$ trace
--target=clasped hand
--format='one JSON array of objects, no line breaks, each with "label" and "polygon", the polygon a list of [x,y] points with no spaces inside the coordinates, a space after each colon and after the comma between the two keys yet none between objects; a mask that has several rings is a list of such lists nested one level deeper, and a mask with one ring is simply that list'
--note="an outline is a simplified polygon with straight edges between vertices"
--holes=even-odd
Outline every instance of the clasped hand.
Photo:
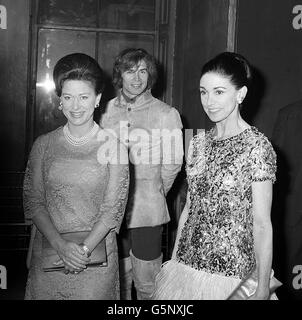
[{"label": "clasped hand", "polygon": [[78,273],[86,269],[87,265],[90,261],[90,258],[87,257],[85,252],[81,246],[75,243],[63,240],[58,249],[57,252],[60,258],[59,260],[54,263],[57,267],[58,266],[64,265],[65,269],[65,273]]}]

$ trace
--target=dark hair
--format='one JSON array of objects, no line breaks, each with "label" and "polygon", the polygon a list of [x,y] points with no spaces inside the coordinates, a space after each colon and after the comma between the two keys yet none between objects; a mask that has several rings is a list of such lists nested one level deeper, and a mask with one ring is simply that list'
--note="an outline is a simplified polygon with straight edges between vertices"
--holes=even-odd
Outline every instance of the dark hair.
[{"label": "dark hair", "polygon": [[138,49],[133,48],[129,48],[124,50],[116,57],[113,69],[113,84],[117,89],[122,88],[122,73],[132,68],[137,65],[141,60],[145,61],[147,68],[148,76],[149,74],[147,88],[150,89],[153,87],[157,79],[157,67],[156,62],[153,56],[149,54],[146,50],[140,48]]},{"label": "dark hair", "polygon": [[213,72],[218,73],[224,76],[229,78],[233,85],[238,89],[243,88],[241,87],[245,86],[249,87],[251,80],[252,76],[251,72],[251,68],[248,61],[241,55],[233,52],[223,52],[212,59],[205,64],[202,69],[201,77],[205,74],[209,72]]},{"label": "dark hair", "polygon": [[96,60],[89,56],[85,54],[81,53],[74,53],[65,56],[59,60],[56,64],[54,68],[53,74],[53,78],[55,83],[56,92],[59,97],[61,96],[63,83],[67,80],[82,80],[91,82],[94,87],[96,94],[102,93],[104,86],[104,79],[103,72]]}]

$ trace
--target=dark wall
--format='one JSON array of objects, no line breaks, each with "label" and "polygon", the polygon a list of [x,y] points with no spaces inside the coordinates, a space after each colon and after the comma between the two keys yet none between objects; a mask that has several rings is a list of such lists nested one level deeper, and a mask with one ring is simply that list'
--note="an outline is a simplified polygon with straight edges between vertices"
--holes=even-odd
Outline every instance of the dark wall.
[{"label": "dark wall", "polygon": [[181,111],[185,128],[197,129],[205,127],[207,120],[200,103],[199,94],[199,85],[200,71],[203,64],[209,59],[218,53],[226,50],[227,46],[228,18],[228,13],[229,1],[213,0],[206,0],[202,1],[192,0],[178,0],[177,5],[175,53],[173,104]]},{"label": "dark wall", "polygon": [[297,14],[293,14],[293,8],[300,2],[296,0],[277,1],[271,0],[239,0],[237,23],[237,51],[247,57],[256,69],[256,85],[253,92],[254,94],[250,96],[250,102],[244,112],[247,119],[253,124],[270,137],[277,113],[279,108],[297,100],[302,98],[302,29],[295,29],[293,26],[293,20]]},{"label": "dark wall", "polygon": [[0,0],[0,4],[6,8],[7,14],[7,29],[0,28],[0,104],[1,111],[0,122],[1,152],[1,163],[0,171],[18,171],[23,170],[24,162],[26,127],[26,110],[27,88],[28,49],[29,27],[29,0]]}]

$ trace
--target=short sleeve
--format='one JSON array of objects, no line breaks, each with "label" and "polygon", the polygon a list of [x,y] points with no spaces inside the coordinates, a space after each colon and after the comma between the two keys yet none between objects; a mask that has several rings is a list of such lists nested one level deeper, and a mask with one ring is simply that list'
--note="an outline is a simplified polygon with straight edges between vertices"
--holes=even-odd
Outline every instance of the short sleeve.
[{"label": "short sleeve", "polygon": [[255,146],[252,151],[250,161],[251,159],[251,180],[254,182],[258,182],[270,180],[274,183],[276,179],[276,154],[271,144],[266,137],[261,137],[258,141],[257,139]]}]

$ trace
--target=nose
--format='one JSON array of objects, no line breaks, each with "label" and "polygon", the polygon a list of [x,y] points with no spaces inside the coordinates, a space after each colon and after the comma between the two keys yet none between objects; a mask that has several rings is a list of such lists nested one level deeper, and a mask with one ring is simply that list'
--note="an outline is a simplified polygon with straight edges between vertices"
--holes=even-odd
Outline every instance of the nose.
[{"label": "nose", "polygon": [[78,110],[80,107],[80,102],[78,98],[76,96],[73,100],[72,105],[72,109],[74,110]]},{"label": "nose", "polygon": [[207,95],[205,99],[205,105],[207,106],[211,106],[213,104],[214,100],[214,98],[212,94],[211,93],[207,94]]},{"label": "nose", "polygon": [[139,81],[140,79],[140,75],[138,71],[134,73],[134,80]]}]

